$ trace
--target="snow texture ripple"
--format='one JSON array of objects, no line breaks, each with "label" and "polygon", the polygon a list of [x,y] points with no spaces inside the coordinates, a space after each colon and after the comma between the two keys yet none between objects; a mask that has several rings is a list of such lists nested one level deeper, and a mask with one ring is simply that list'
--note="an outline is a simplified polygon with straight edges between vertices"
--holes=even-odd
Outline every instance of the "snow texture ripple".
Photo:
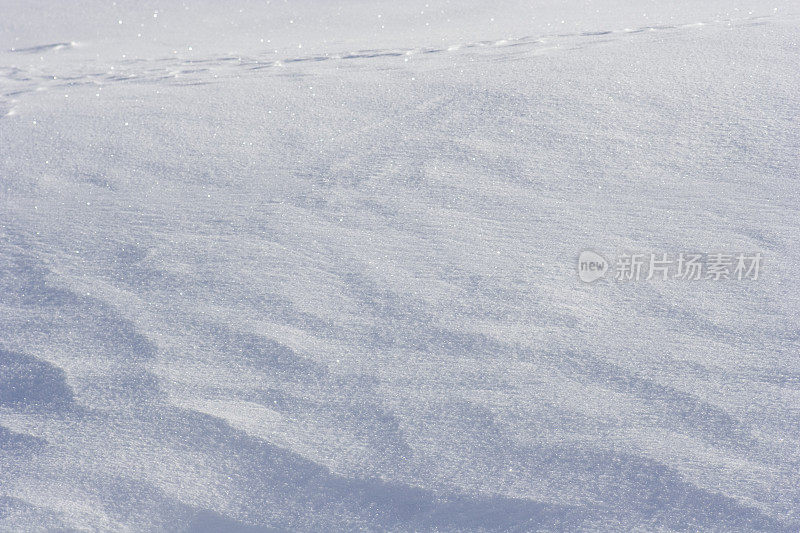
[{"label": "snow texture ripple", "polygon": [[[800,528],[800,157],[800,6],[793,2],[568,0],[559,2],[335,1],[82,1],[78,7],[45,0],[0,0],[0,531],[502,531],[629,530],[796,531]],[[575,268],[583,252],[759,252],[765,259],[759,280],[581,282]]]}]

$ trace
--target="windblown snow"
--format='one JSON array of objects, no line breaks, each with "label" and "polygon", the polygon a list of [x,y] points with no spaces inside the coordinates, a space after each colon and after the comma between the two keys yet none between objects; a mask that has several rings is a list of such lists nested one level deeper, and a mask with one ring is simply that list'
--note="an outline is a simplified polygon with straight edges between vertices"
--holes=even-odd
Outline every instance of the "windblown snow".
[{"label": "windblown snow", "polygon": [[[717,0],[407,1],[314,0],[213,2],[0,0],[0,530],[261,531],[799,530],[800,526],[800,116],[800,5],[792,1]],[[580,281],[575,268],[583,249],[605,253],[749,252],[764,257],[759,279]]]}]

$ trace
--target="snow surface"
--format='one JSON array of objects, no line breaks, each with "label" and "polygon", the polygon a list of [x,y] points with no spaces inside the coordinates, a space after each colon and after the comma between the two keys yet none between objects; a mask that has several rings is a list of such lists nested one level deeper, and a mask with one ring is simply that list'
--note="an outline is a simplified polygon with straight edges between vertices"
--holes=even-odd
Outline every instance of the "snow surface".
[{"label": "snow surface", "polygon": [[[800,5],[793,1],[499,0],[494,2],[313,0],[212,2],[0,0],[0,530],[256,531],[417,530],[798,530],[800,526],[800,212]],[[607,252],[761,251],[766,263],[758,281],[581,283],[575,259],[585,249]]]}]

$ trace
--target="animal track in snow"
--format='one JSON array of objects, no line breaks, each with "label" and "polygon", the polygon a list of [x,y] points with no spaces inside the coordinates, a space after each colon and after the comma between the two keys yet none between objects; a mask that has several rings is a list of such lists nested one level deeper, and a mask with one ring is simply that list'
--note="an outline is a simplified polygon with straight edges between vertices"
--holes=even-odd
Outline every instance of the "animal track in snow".
[{"label": "animal track in snow", "polygon": [[[54,73],[33,69],[25,70],[16,66],[0,66],[0,118],[17,115],[13,104],[24,94],[50,89],[61,89],[85,85],[101,86],[112,83],[164,83],[183,86],[214,83],[229,76],[239,76],[245,71],[259,71],[326,62],[361,62],[374,59],[404,58],[406,62],[412,57],[448,53],[491,53],[497,49],[515,48],[520,49],[514,57],[527,53],[539,55],[573,50],[624,39],[625,35],[698,29],[707,26],[757,26],[765,24],[774,16],[758,16],[739,19],[720,19],[671,25],[651,25],[629,28],[538,35],[450,44],[439,47],[382,48],[268,59],[252,56],[225,56],[203,59],[182,59],[175,57],[165,57],[153,59],[126,59],[105,70],[96,68],[91,71],[73,72]],[[41,54],[66,51],[82,46],[76,42],[60,42],[8,50],[16,54]]]}]

